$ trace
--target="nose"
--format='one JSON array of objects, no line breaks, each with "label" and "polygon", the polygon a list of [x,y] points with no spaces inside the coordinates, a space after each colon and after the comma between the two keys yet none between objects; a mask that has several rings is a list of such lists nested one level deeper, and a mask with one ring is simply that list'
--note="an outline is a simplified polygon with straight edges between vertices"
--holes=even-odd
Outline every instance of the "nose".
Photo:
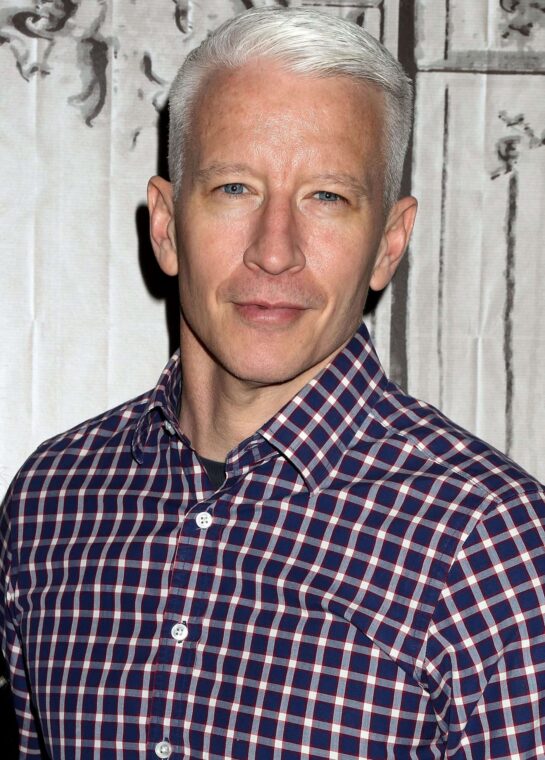
[{"label": "nose", "polygon": [[304,268],[306,260],[300,245],[300,232],[294,212],[288,199],[279,199],[269,198],[262,206],[251,234],[251,241],[244,254],[244,262],[250,269],[263,271],[269,274],[278,275],[286,272],[295,273]]}]

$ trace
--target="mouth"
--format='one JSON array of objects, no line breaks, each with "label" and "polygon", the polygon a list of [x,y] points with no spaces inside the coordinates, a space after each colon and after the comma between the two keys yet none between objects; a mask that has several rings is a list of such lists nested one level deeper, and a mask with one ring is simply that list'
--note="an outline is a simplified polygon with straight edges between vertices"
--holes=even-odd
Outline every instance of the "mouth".
[{"label": "mouth", "polygon": [[308,308],[297,303],[279,302],[271,303],[263,301],[254,301],[250,302],[234,302],[234,306],[237,313],[246,323],[266,326],[288,326],[299,319]]}]

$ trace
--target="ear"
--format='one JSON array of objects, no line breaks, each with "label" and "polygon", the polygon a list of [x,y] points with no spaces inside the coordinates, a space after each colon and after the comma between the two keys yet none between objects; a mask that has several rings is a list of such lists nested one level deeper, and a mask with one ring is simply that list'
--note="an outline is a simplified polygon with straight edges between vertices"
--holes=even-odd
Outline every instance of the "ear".
[{"label": "ear", "polygon": [[174,217],[174,203],[171,183],[157,175],[149,180],[147,192],[148,206],[150,217],[150,236],[153,250],[159,265],[163,272],[168,275],[176,275],[178,271],[178,264]]},{"label": "ear", "polygon": [[370,289],[377,291],[382,290],[391,280],[400,262],[407,247],[413,227],[417,210],[417,200],[410,195],[399,200],[393,207],[388,215],[375,262],[370,282]]}]

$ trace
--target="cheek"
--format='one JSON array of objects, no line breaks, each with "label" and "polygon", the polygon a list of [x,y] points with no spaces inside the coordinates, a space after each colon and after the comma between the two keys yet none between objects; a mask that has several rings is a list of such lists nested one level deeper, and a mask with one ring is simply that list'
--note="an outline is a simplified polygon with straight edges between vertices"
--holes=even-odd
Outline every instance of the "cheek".
[{"label": "cheek", "polygon": [[241,215],[237,216],[217,213],[205,213],[199,208],[192,209],[188,208],[186,218],[181,219],[181,229],[188,231],[181,235],[181,246],[187,268],[197,268],[201,265],[203,260],[210,266],[229,266],[233,258],[243,254],[245,242],[248,237],[248,225]]},{"label": "cheek", "polygon": [[221,285],[230,275],[236,266],[235,256],[230,252],[233,250],[231,242],[225,234],[214,234],[213,229],[201,230],[192,228],[191,235],[186,236],[179,251],[179,289],[182,306],[185,310],[200,311],[207,311],[216,300],[216,296]]},{"label": "cheek", "polygon": [[374,241],[370,241],[361,231],[361,227],[353,229],[339,226],[314,232],[309,241],[307,262],[329,290],[350,293],[356,292],[369,279],[375,256]]}]

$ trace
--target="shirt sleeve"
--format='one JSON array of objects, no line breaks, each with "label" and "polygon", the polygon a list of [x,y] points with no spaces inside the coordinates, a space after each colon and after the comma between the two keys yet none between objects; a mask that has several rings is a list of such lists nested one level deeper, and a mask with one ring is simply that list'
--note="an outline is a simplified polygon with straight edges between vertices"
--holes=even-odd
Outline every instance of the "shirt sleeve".
[{"label": "shirt sleeve", "polygon": [[494,506],[476,525],[458,553],[438,602],[430,627],[421,664],[423,685],[430,693],[444,742],[443,757],[449,760],[529,760],[545,757],[545,499],[541,491]]},{"label": "shirt sleeve", "polygon": [[32,709],[22,652],[15,622],[16,594],[12,581],[14,568],[11,542],[12,534],[10,516],[10,511],[13,506],[13,495],[11,489],[0,508],[0,648],[5,661],[17,720],[19,737],[19,759],[42,757],[38,735]]}]

